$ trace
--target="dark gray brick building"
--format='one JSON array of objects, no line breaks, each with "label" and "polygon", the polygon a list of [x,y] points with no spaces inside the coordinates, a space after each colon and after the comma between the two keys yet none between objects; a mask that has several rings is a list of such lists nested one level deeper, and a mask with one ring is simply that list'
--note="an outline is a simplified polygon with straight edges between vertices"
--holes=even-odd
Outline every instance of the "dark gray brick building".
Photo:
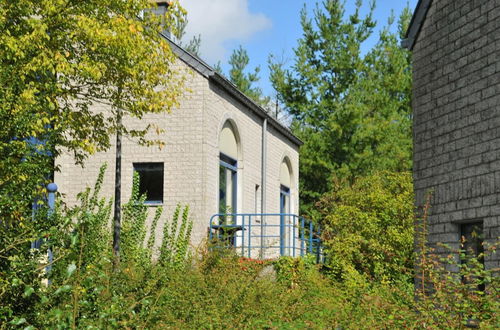
[{"label": "dark gray brick building", "polygon": [[[428,221],[428,242],[433,247],[438,241],[446,244],[458,249],[462,237],[468,237],[468,244],[477,238],[470,238],[471,231],[477,232],[480,239],[490,244],[498,242],[500,234],[500,0],[420,0],[415,11],[404,45],[413,51],[413,74],[414,178],[417,207],[425,204],[426,194],[432,191],[431,206]],[[500,253],[486,258],[485,264],[488,269],[500,267]]]}]

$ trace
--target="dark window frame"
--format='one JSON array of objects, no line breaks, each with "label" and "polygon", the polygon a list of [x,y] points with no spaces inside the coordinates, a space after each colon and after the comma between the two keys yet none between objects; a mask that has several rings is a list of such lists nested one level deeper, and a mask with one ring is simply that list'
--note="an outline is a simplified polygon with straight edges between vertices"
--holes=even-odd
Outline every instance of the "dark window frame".
[{"label": "dark window frame", "polygon": [[[133,164],[133,173],[137,172],[139,175],[139,192],[141,195],[145,193],[147,197],[146,196],[145,204],[152,205],[159,205],[163,204],[164,200],[164,177],[165,179],[164,162],[137,162]],[[152,174],[152,172],[160,172],[155,174]],[[151,185],[155,185],[152,190]],[[146,178],[144,176],[150,174]]]}]

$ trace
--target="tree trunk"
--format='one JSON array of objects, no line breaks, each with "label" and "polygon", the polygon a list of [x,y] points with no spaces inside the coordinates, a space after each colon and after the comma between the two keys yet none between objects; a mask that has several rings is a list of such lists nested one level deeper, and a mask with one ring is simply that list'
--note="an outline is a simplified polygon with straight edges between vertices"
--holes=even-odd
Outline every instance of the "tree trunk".
[{"label": "tree trunk", "polygon": [[121,108],[117,108],[117,119],[116,144],[115,167],[115,183],[114,206],[114,219],[113,242],[113,254],[114,256],[113,263],[115,270],[120,260],[120,243],[121,221],[121,154],[122,132],[121,128],[122,122],[122,112]]}]

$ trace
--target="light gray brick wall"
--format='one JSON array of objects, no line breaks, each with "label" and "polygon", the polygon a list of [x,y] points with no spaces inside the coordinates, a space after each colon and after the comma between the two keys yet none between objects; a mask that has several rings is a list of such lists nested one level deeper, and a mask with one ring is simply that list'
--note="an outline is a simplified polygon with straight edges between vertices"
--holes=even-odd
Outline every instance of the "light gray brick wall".
[{"label": "light gray brick wall", "polygon": [[[156,245],[160,243],[164,222],[170,218],[177,203],[189,204],[194,222],[192,241],[193,246],[197,246],[207,239],[207,229],[210,217],[218,212],[219,154],[218,140],[220,131],[225,121],[229,119],[235,124],[240,140],[241,152],[238,161],[238,212],[245,213],[260,212],[260,191],[258,196],[259,208],[255,211],[255,186],[261,184],[261,169],[262,119],[218,86],[197,73],[191,72],[187,79],[186,88],[190,90],[183,97],[179,108],[174,110],[169,114],[156,115],[152,114],[147,115],[141,120],[127,118],[123,120],[129,128],[142,128],[149,123],[154,123],[166,131],[160,136],[166,143],[164,148],[139,146],[134,141],[124,138],[122,148],[122,202],[125,203],[130,197],[134,162],[164,162],[164,215],[158,226]],[[105,162],[109,165],[101,194],[111,199],[114,193],[115,144],[112,136],[113,144],[108,151],[94,154],[87,159],[84,168],[74,164],[72,156],[68,153],[64,153],[56,160],[62,171],[56,173],[55,180],[69,205],[76,204],[76,194],[95,183],[99,168]],[[267,202],[266,212],[279,213],[279,171],[281,162],[286,154],[291,160],[294,183],[292,190],[292,212],[298,212],[298,147],[292,143],[282,134],[268,125]],[[96,106],[96,111],[106,111],[106,107]],[[186,65],[179,61],[178,66],[186,70]]]},{"label": "light gray brick wall", "polygon": [[[460,0],[439,0],[432,3],[413,51],[414,167],[414,178],[417,207],[424,204],[426,193],[433,191],[429,219],[429,242],[442,253],[447,252],[437,247],[436,242],[445,243],[456,249],[459,245],[460,222],[483,221],[485,240],[489,243],[497,242],[500,235],[500,17],[500,2],[495,0],[482,1]],[[500,266],[499,254],[486,260],[486,266],[492,268]]]},{"label": "light gray brick wall", "polygon": [[[224,90],[215,84],[210,83],[205,99],[204,132],[203,149],[206,174],[204,174],[204,196],[205,200],[204,219],[209,219],[212,214],[218,213],[218,179],[219,157],[218,137],[221,129],[226,120],[231,120],[235,127],[239,136],[240,152],[238,163],[238,198],[237,213],[261,213],[260,205],[260,191],[256,197],[255,190],[256,185],[261,185],[262,130],[263,120],[244,105],[230,97]],[[294,185],[291,189],[291,211],[298,214],[298,148],[268,123],[267,140],[267,152],[266,209],[262,213],[279,213],[280,209],[279,199],[280,193],[279,171],[281,163],[286,155],[290,160],[294,177]],[[280,220],[278,217],[268,218],[268,223],[278,225]],[[196,232],[201,232],[208,225],[208,220],[205,221]],[[259,205],[255,210],[256,198]],[[251,243],[255,245],[260,242],[255,241]]]}]

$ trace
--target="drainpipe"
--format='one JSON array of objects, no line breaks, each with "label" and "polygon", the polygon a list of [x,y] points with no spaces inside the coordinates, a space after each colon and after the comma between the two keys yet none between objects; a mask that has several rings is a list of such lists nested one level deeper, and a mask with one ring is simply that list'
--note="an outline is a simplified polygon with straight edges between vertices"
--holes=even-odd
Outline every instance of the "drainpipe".
[{"label": "drainpipe", "polygon": [[[266,214],[266,189],[267,169],[266,171],[267,165],[267,118],[264,118],[262,129],[262,144],[261,149],[262,153],[261,158],[261,214]],[[264,257],[265,231],[265,224],[266,218],[263,216],[261,216],[261,228],[260,257],[262,258]]]}]

